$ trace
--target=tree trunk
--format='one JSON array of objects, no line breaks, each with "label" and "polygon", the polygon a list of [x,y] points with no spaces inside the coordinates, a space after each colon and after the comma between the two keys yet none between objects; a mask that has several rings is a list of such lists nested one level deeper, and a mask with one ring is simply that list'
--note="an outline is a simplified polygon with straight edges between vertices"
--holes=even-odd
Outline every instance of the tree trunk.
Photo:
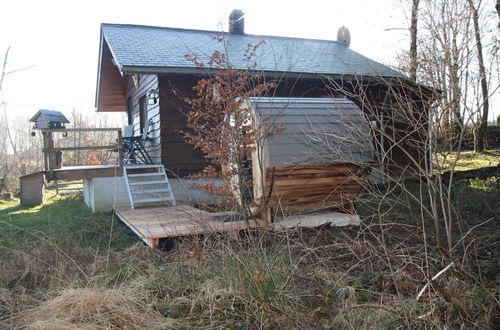
[{"label": "tree trunk", "polygon": [[479,24],[479,8],[481,3],[480,0],[476,8],[472,0],[467,0],[471,11],[473,22],[477,53],[477,57],[479,68],[479,75],[482,97],[482,114],[478,130],[474,144],[474,152],[481,152],[485,150],[485,145],[487,122],[489,111],[489,99],[486,72],[484,64],[484,61],[482,52],[481,35]]},{"label": "tree trunk", "polygon": [[412,0],[411,22],[410,31],[411,42],[410,47],[410,76],[411,80],[416,81],[417,79],[417,68],[418,64],[417,59],[417,32],[418,14],[419,0]]},{"label": "tree trunk", "polygon": [[[496,8],[497,13],[499,17],[499,21],[500,21],[500,0],[497,0],[495,8]],[[499,22],[498,26],[500,29],[500,22]]]}]

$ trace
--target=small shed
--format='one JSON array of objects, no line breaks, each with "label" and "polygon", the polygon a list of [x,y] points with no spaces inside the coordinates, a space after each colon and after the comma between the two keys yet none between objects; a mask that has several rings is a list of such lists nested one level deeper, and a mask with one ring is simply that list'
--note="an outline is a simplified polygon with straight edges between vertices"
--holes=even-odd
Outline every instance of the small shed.
[{"label": "small shed", "polygon": [[258,202],[263,200],[267,208],[266,212],[272,212],[274,208],[285,213],[290,213],[327,208],[334,208],[353,213],[353,203],[361,191],[363,183],[370,175],[370,165],[373,161],[373,145],[370,125],[361,109],[353,102],[344,98],[250,98],[244,103],[253,110],[256,128],[271,127],[270,134],[264,133],[260,141],[256,141],[256,146],[252,156],[252,172],[254,188],[254,196]]},{"label": "small shed", "polygon": [[61,112],[57,111],[41,109],[30,119],[30,122],[34,122],[34,128],[37,129],[49,129],[47,128],[61,129],[65,128],[65,124],[69,124],[69,121]]}]

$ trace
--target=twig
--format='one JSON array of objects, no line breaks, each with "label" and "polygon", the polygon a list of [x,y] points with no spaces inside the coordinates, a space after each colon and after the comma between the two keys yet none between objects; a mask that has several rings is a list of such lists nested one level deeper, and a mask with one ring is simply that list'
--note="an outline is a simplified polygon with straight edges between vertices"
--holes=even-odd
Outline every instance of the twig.
[{"label": "twig", "polygon": [[456,243],[450,251],[451,252],[469,235],[472,231],[478,227],[483,225],[494,219],[495,218],[491,218],[481,223],[476,225],[469,229],[465,235]]},{"label": "twig", "polygon": [[418,301],[425,291],[429,285],[430,284],[434,281],[449,269],[454,266],[454,262],[451,263],[439,272],[426,284],[424,286],[417,296],[416,299]]}]

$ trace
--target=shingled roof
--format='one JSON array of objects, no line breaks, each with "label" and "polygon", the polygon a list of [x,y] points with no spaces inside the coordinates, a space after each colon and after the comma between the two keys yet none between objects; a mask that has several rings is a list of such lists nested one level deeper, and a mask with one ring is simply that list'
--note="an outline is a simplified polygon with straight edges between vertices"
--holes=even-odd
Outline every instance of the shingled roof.
[{"label": "shingled roof", "polygon": [[[227,51],[230,64],[237,69],[247,69],[248,65],[243,55],[248,44],[255,45],[262,40],[266,43],[260,47],[252,61],[257,63],[256,70],[267,72],[277,72],[305,76],[313,74],[371,76],[405,78],[403,74],[364,56],[354,51],[347,46],[335,41],[243,34],[225,35],[228,44]],[[221,32],[198,30],[132,25],[110,24],[101,24],[101,57],[104,41],[110,49],[114,62],[122,74],[139,73],[199,73],[200,69],[185,58],[186,54],[195,55],[205,62],[214,50],[221,50],[222,45],[212,37]]]},{"label": "shingled roof", "polygon": [[52,110],[40,109],[30,120],[30,122],[36,122],[40,117],[44,117],[44,118],[47,122],[62,123],[70,123],[68,119],[61,112]]}]

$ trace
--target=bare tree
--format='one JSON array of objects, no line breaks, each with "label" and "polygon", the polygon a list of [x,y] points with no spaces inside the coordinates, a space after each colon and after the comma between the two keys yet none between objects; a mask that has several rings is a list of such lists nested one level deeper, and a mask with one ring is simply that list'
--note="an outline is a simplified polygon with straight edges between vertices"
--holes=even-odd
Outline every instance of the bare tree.
[{"label": "bare tree", "polygon": [[[484,41],[488,28],[487,15],[481,13],[481,1],[471,0],[464,1],[454,0],[426,0],[422,1],[412,0],[412,7],[410,27],[410,34],[411,42],[410,51],[401,59],[402,67],[405,67],[412,80],[416,78],[420,82],[441,91],[443,101],[433,119],[438,128],[436,133],[439,135],[441,143],[453,145],[455,150],[462,149],[461,143],[465,143],[467,147],[474,145],[476,151],[482,151],[485,147],[486,128],[490,104],[491,85],[496,79],[491,76],[496,56],[484,51],[489,47]],[[417,21],[420,27],[417,32]]]},{"label": "bare tree", "polygon": [[417,81],[417,68],[418,64],[417,49],[417,36],[418,14],[419,0],[412,0],[411,20],[410,33],[411,42],[410,49],[410,77],[413,81]]},{"label": "bare tree", "polygon": [[[496,5],[495,7],[500,20],[500,0],[497,0]],[[498,27],[499,26],[500,29],[500,23],[499,21]]]},{"label": "bare tree", "polygon": [[479,79],[481,88],[482,100],[481,109],[482,107],[482,113],[477,133],[475,134],[474,145],[474,150],[477,152],[481,152],[485,150],[485,145],[487,122],[489,111],[489,96],[487,79],[483,55],[483,48],[481,40],[482,36],[479,24],[479,10],[481,6],[481,0],[476,3],[472,0],[467,0],[470,8],[474,29],[476,51],[479,73]]},{"label": "bare tree", "polygon": [[420,15],[422,26],[418,41],[420,50],[419,59],[420,68],[419,73],[422,82],[442,91],[443,101],[438,122],[443,141],[453,144],[457,147],[458,140],[467,119],[464,118],[465,104],[470,103],[468,99],[469,95],[466,90],[471,78],[468,70],[471,60],[470,48],[466,47],[471,39],[470,26],[470,10],[460,1],[439,0],[435,1],[425,0],[420,10]]},{"label": "bare tree", "polygon": [[[254,45],[248,44],[243,55],[248,64],[248,70],[238,70],[233,68],[228,60],[229,56],[227,50],[223,53],[219,51],[214,51],[206,63],[201,62],[195,55],[187,54],[186,58],[199,67],[218,67],[217,72],[211,77],[199,80],[193,88],[196,97],[184,99],[189,106],[186,116],[188,130],[182,132],[185,140],[204,153],[210,164],[200,173],[193,176],[208,179],[219,178],[224,181],[224,185],[217,185],[213,183],[196,186],[214,195],[233,196],[241,210],[249,217],[253,215],[247,195],[250,190],[249,175],[251,169],[248,165],[250,155],[255,148],[256,141],[271,133],[271,125],[262,122],[259,129],[253,128],[254,119],[252,111],[247,107],[243,106],[243,100],[253,97],[265,95],[277,87],[276,83],[265,80],[263,76],[252,72],[258,64],[253,62],[257,49],[266,42],[262,41]],[[227,42],[222,33],[215,38],[225,47]],[[225,202],[233,202],[231,198]]]},{"label": "bare tree", "polygon": [[3,142],[2,147],[2,159],[3,157],[2,172],[1,174],[4,178],[16,168],[17,173],[22,173],[26,168],[26,163],[22,162],[13,161],[17,156],[19,151],[16,143],[14,135],[9,124],[11,122],[8,117],[7,106],[4,93],[4,85],[6,77],[14,73],[26,70],[32,67],[32,66],[7,71],[7,67],[10,49],[10,47],[8,47],[5,53],[0,78],[0,83],[1,105],[3,109],[3,123],[1,127],[1,137]]}]

